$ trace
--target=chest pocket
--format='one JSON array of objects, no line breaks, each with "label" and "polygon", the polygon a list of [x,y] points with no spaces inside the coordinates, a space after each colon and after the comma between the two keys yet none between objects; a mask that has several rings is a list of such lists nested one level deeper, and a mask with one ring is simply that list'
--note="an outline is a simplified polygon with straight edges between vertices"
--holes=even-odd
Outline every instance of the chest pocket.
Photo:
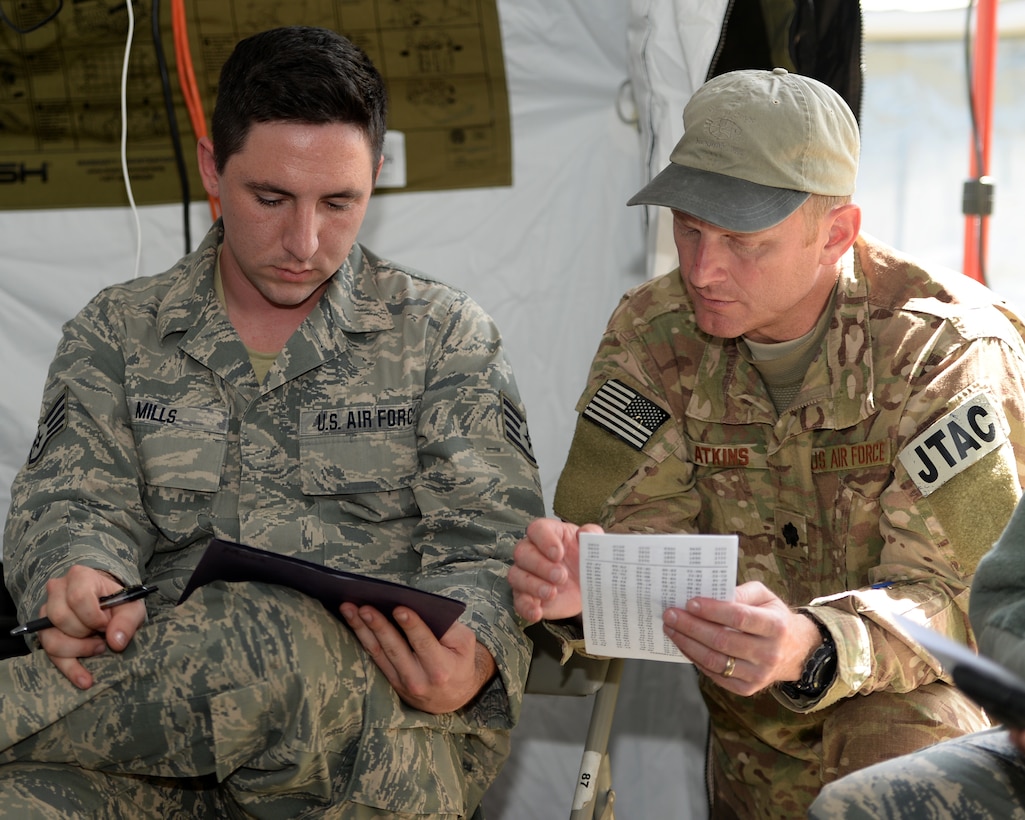
[{"label": "chest pocket", "polygon": [[226,411],[209,408],[176,407],[145,399],[130,399],[130,406],[132,410],[131,422],[147,486],[211,493],[218,491],[226,452],[228,419]]},{"label": "chest pocket", "polygon": [[419,413],[419,403],[393,399],[385,403],[355,405],[332,409],[302,411],[301,418],[300,450],[302,491],[310,496],[359,494],[401,490],[411,486],[419,470],[416,426]]},{"label": "chest pocket", "polygon": [[761,543],[766,529],[766,521],[771,520],[771,505],[767,502],[775,496],[775,488],[768,467],[764,444],[756,442],[737,442],[722,444],[689,440],[688,449],[694,468],[695,489],[702,502],[697,523],[699,532],[733,532],[751,539],[750,544]]},{"label": "chest pocket", "polygon": [[844,537],[836,539],[845,545],[844,555],[837,558],[837,567],[846,566],[847,578],[847,588],[852,589],[868,584],[870,571],[880,564],[884,541],[880,528],[880,519],[883,514],[882,495],[893,479],[893,473],[889,465],[878,465],[851,476],[845,476],[839,486],[835,504],[838,534]]}]

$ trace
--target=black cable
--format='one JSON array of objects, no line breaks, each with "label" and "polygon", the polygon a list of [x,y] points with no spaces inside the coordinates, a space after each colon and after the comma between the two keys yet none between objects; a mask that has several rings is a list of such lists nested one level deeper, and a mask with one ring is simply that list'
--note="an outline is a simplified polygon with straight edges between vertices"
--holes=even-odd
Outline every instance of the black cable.
[{"label": "black cable", "polygon": [[972,144],[975,156],[976,169],[981,173],[983,160],[983,152],[975,106],[975,100],[973,79],[974,75],[974,57],[972,47],[972,22],[974,7],[974,0],[969,0],[966,7],[965,50],[965,66],[967,81],[967,89],[968,103],[971,125]]},{"label": "black cable", "polygon": [[182,195],[183,213],[183,229],[186,255],[192,250],[190,223],[190,184],[183,151],[165,54],[163,46],[160,24],[160,7],[159,0],[152,0],[151,21],[151,30],[160,76],[171,141],[174,151]]},{"label": "black cable", "polygon": [[35,31],[53,20],[59,13],[62,9],[64,4],[63,0],[59,0],[55,9],[40,21],[33,25],[26,28],[22,28],[14,24],[4,11],[2,6],[0,6],[0,20],[16,32],[20,34],[27,34]]}]

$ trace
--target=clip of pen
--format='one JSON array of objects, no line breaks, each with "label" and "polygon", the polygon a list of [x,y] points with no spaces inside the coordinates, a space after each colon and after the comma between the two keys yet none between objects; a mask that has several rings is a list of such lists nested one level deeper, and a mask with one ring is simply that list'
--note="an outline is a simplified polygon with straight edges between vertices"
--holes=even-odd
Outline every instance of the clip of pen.
[{"label": "clip of pen", "polygon": [[[108,609],[126,603],[144,598],[158,590],[157,585],[140,585],[138,586],[128,587],[112,594],[100,597],[99,600],[101,609]],[[46,617],[42,617],[17,626],[10,630],[10,636],[31,634],[53,626],[52,622]]]}]

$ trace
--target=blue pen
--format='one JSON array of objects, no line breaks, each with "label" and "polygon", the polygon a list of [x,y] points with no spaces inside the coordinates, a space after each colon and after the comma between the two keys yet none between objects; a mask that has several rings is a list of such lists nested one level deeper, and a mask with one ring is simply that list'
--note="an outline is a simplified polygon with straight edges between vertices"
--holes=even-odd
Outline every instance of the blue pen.
[{"label": "blue pen", "polygon": [[[100,609],[108,609],[132,601],[141,599],[159,590],[156,585],[140,585],[123,589],[118,592],[100,598]],[[42,617],[17,626],[10,630],[10,635],[15,636],[34,633],[53,626],[52,622],[46,617]]]}]

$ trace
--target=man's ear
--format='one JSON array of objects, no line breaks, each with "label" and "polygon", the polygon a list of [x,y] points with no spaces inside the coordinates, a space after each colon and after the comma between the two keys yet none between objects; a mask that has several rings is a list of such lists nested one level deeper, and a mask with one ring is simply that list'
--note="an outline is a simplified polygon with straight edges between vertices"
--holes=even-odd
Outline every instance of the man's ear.
[{"label": "man's ear", "polygon": [[204,187],[208,195],[215,199],[219,199],[219,175],[217,171],[214,156],[213,142],[205,135],[197,141],[197,158],[199,170]]},{"label": "man's ear", "polygon": [[373,184],[375,188],[377,183],[381,172],[383,168],[384,158],[383,152],[379,159],[377,167],[373,177]]},{"label": "man's ear", "polygon": [[825,218],[829,224],[827,240],[822,248],[820,263],[826,265],[834,265],[853,244],[859,234],[862,214],[860,206],[853,203],[846,203],[832,209]]}]

